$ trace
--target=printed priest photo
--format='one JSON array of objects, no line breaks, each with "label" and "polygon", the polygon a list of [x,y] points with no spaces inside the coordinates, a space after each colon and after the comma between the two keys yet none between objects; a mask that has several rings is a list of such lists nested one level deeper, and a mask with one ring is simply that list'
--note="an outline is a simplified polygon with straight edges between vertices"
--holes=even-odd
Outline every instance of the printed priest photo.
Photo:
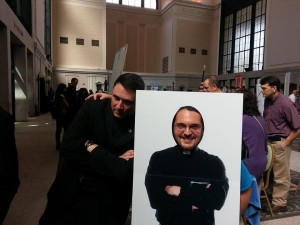
[{"label": "printed priest photo", "polygon": [[145,183],[151,207],[156,210],[155,216],[160,225],[215,225],[214,210],[220,210],[225,202],[229,188],[228,180],[224,164],[220,158],[205,151],[197,147],[202,139],[204,132],[204,121],[201,114],[195,107],[189,106],[183,106],[175,113],[172,123],[172,132],[176,145],[172,147],[159,151],[153,153],[150,160],[145,179]]}]

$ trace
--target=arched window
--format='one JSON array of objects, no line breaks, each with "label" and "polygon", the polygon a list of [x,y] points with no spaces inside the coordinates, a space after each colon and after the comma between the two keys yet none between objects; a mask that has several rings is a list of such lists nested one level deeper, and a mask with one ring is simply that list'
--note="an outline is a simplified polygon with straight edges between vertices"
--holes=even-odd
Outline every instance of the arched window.
[{"label": "arched window", "polygon": [[157,9],[158,7],[157,0],[106,0],[107,3],[111,3],[125,5],[137,7],[153,9]]}]

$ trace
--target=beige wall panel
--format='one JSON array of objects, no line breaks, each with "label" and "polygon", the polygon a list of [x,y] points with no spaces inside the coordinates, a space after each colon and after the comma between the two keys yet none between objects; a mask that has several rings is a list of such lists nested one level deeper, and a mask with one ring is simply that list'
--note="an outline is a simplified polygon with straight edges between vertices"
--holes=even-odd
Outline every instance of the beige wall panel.
[{"label": "beige wall panel", "polygon": [[[146,32],[145,25],[146,24],[140,24],[138,28],[139,28],[138,33],[139,34],[138,37],[138,71],[143,72],[145,72],[145,60],[147,51],[145,47]],[[148,72],[150,72],[149,70]]]},{"label": "beige wall panel", "polygon": [[[106,50],[111,52],[106,54],[114,56],[117,50],[122,47],[126,44],[128,44],[128,48],[124,68],[125,71],[148,72],[157,71],[157,66],[160,61],[159,57],[152,57],[151,65],[148,65],[148,60],[149,56],[153,55],[154,49],[151,49],[151,44],[147,42],[150,42],[153,36],[153,31],[155,30],[159,32],[161,23],[160,16],[158,13],[150,10],[145,12],[140,10],[133,7],[129,7],[121,6],[117,8],[113,5],[108,4],[107,11],[107,26],[109,26],[106,31],[113,35],[117,36],[112,40],[108,40],[109,37],[107,35],[107,40],[110,44],[106,45],[109,47],[111,45],[111,42],[116,40],[117,49],[112,50],[108,48]],[[151,39],[149,39],[148,34],[148,28],[155,28],[151,33]],[[115,24],[116,28],[112,27],[112,24]],[[107,62],[108,68],[111,66]],[[155,68],[151,67],[156,64]],[[160,35],[158,32],[156,35]],[[116,29],[116,32],[113,30]]]},{"label": "beige wall panel", "polygon": [[[203,65],[208,63],[208,55],[202,55],[202,50],[208,50],[208,54],[210,54],[211,25],[210,23],[190,21],[186,20],[182,20],[178,19],[177,22],[177,32],[176,36],[177,38],[175,51],[176,63],[176,72],[181,72],[179,73],[185,72],[198,73],[203,70]],[[185,47],[185,53],[179,53],[179,47]],[[192,48],[196,49],[196,54],[191,54],[189,50]]]},{"label": "beige wall panel", "polygon": [[173,48],[172,50],[173,42],[173,27],[172,14],[170,13],[165,13],[162,18],[163,22],[162,22],[160,39],[161,45],[160,43],[161,48],[161,52],[159,62],[162,68],[162,58],[164,57],[168,57],[169,61],[168,66],[168,70],[169,72],[173,72],[172,69],[172,56]]},{"label": "beige wall panel", "polygon": [[117,27],[117,41],[119,48],[123,47],[127,42],[126,40],[125,33],[125,28],[126,30],[125,25],[126,27],[125,22],[119,21],[118,20]]},{"label": "beige wall panel", "polygon": [[108,70],[112,70],[113,68],[114,61],[115,55],[118,50],[117,41],[117,25],[116,23],[108,22],[107,25],[107,29],[106,33],[107,37],[106,36],[107,41],[107,45],[106,56],[107,56],[106,60],[107,64],[106,66]]},{"label": "beige wall panel", "polygon": [[161,61],[156,59],[160,59],[160,33],[158,28],[149,28],[147,29],[146,44],[146,51],[147,55],[146,56],[146,71],[149,72],[157,73],[161,72],[160,62]]},{"label": "beige wall panel", "polygon": [[125,62],[124,70],[129,71],[137,71],[137,60],[138,44],[137,46],[138,40],[138,27],[135,25],[126,25],[126,42],[128,45],[127,54]]},{"label": "beige wall panel", "polygon": [[[56,54],[56,66],[79,68],[84,68],[105,69],[106,67],[105,55],[106,43],[106,33],[105,8],[101,9],[97,8],[83,7],[75,5],[63,4],[58,4],[56,10],[56,26],[57,30],[54,37],[54,42],[59,43],[60,37],[68,37],[69,43],[67,44],[58,44]],[[76,45],[76,38],[84,39],[84,45]],[[99,46],[91,46],[91,40],[99,40]]]},{"label": "beige wall panel", "polygon": [[265,45],[266,52],[265,53],[265,58],[264,69],[268,69],[279,68],[290,66],[300,66],[300,44],[299,40],[300,34],[300,0],[279,1],[281,0],[271,0],[273,1],[268,1],[267,6],[266,30]]}]

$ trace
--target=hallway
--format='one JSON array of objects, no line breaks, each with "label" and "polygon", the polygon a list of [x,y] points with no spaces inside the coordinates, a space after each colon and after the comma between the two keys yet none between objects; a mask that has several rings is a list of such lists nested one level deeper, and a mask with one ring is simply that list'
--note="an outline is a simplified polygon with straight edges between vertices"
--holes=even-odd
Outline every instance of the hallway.
[{"label": "hallway", "polygon": [[45,114],[38,117],[30,118],[28,122],[20,122],[15,124],[16,129],[15,132],[16,141],[19,159],[19,164],[20,186],[16,195],[11,205],[9,212],[3,225],[37,225],[39,218],[43,212],[46,204],[46,195],[53,180],[56,172],[58,157],[58,151],[55,150],[55,141],[54,137],[55,127],[55,120],[54,122],[49,114]]},{"label": "hallway", "polygon": [[[20,187],[13,201],[9,212],[3,225],[37,225],[40,217],[46,205],[46,195],[55,176],[57,165],[59,152],[55,150],[55,141],[54,137],[55,127],[55,120],[54,122],[49,114],[40,115],[42,116],[30,118],[28,122],[22,122],[16,123],[16,129],[15,133],[19,159]],[[296,225],[300,224],[300,216],[291,217],[261,222],[261,225]],[[291,158],[291,169],[298,172],[300,171],[300,152],[293,151]]]}]

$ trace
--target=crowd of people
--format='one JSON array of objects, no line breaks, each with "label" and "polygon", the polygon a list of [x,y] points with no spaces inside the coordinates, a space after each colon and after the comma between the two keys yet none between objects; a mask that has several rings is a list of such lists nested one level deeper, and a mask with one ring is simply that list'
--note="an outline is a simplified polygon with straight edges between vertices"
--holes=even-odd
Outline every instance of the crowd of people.
[{"label": "crowd of people", "polygon": [[[84,100],[88,97],[89,93],[86,89],[75,90],[79,79],[73,78],[69,87],[62,83],[57,86],[54,96],[53,105],[60,106],[58,114],[53,114],[56,121],[56,148],[60,150],[60,156],[62,160],[55,179],[48,193],[48,200],[46,208],[39,221],[40,225],[68,224],[77,225],[86,224],[93,225],[99,224],[124,225],[131,205],[134,150],[135,103],[136,91],[145,89],[144,81],[140,76],[132,73],[126,73],[119,76],[114,84],[112,95],[96,93],[93,99]],[[204,132],[204,123],[201,113],[192,106],[184,106],[177,111],[172,121],[172,134],[177,145],[153,154],[150,161],[145,182],[151,206],[157,210],[156,217],[160,224],[185,224],[198,224],[197,221],[210,221],[203,224],[214,224],[214,209],[219,209],[223,206],[229,187],[223,163],[217,156],[210,155],[197,147],[201,140]],[[287,197],[291,186],[290,167],[291,143],[300,133],[300,117],[295,103],[285,96],[280,91],[280,80],[274,76],[268,76],[261,79],[260,83],[265,100],[264,111],[262,116],[258,109],[256,96],[250,90],[242,89],[235,91],[243,95],[242,142],[246,145],[249,153],[241,162],[240,205],[240,216],[249,224],[256,225],[259,212],[254,215],[244,214],[251,203],[251,198],[259,196],[259,188],[267,162],[267,142],[269,141],[274,149],[275,159],[273,167],[274,179],[272,198],[272,213],[287,212]],[[205,168],[212,164],[214,168],[208,169],[216,173],[207,175],[204,169],[202,176],[206,177],[205,190],[206,196],[218,194],[217,201],[206,201],[204,196],[199,197],[198,194],[203,192],[203,182],[196,180],[188,190],[184,182],[175,182],[157,181],[158,176],[150,176],[161,170],[167,173],[169,165],[164,169],[164,165],[160,164],[161,156],[181,160],[187,160],[188,166],[183,170],[176,170],[176,161],[171,172],[177,171],[176,176],[180,176],[194,166],[193,162],[203,164]],[[0,108],[1,118],[1,128],[6,127],[8,137],[0,142],[10,142],[5,149],[10,152],[1,154],[1,181],[3,170],[18,164],[14,136],[14,126],[11,117]],[[0,204],[0,221],[3,220],[19,184],[18,171],[14,169],[9,172],[13,175],[4,177],[8,182],[6,186],[0,185],[0,197],[5,196],[7,200],[4,206]],[[222,93],[216,76],[210,76],[204,80],[201,91]],[[208,177],[222,182],[218,190],[210,189],[210,182],[215,182]],[[11,164],[2,164],[2,155],[9,157]],[[174,204],[176,196],[183,205],[178,206]],[[182,198],[188,193],[196,199],[186,199]],[[189,204],[192,209],[180,211]],[[64,128],[64,136],[61,143],[61,132]],[[202,209],[206,212],[204,216]]]},{"label": "crowd of people", "polygon": [[78,91],[76,88],[78,84],[78,79],[72,77],[71,82],[68,86],[63,83],[58,84],[55,92],[54,97],[51,103],[50,110],[52,116],[56,121],[56,130],[55,134],[56,148],[58,150],[60,149],[61,137],[62,130],[66,131],[74,118],[87,97],[88,97],[90,92],[85,88],[80,88]]},{"label": "crowd of people", "polygon": [[[272,201],[271,210],[275,213],[287,211],[287,198],[291,186],[290,167],[291,144],[300,133],[300,117],[296,102],[299,101],[300,92],[294,91],[295,99],[290,99],[282,94],[280,88],[281,84],[279,78],[275,76],[269,76],[261,78],[260,82],[263,96],[265,96],[264,111],[262,116],[258,110],[256,95],[248,90],[242,89],[236,90],[237,93],[242,93],[244,98],[243,105],[243,126],[242,141],[247,145],[249,152],[249,157],[242,160],[247,169],[256,179],[259,188],[261,179],[266,167],[267,141],[270,142],[274,150],[275,158],[273,166],[273,172],[274,176],[273,180]],[[202,91],[211,92],[222,92],[218,84],[216,76],[211,76],[204,80]],[[270,212],[270,208],[265,208],[266,212]],[[241,188],[241,195],[244,193]],[[243,176],[240,181],[243,182]]]}]

